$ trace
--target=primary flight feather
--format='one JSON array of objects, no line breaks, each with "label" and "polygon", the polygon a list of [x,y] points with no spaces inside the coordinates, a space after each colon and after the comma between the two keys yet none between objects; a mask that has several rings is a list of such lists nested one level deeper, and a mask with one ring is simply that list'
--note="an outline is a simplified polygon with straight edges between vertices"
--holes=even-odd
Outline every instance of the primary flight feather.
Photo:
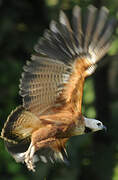
[{"label": "primary flight feather", "polygon": [[20,81],[20,94],[23,100],[23,104],[12,111],[2,129],[1,136],[4,140],[7,148],[17,162],[25,162],[29,170],[35,170],[35,166],[34,163],[39,160],[43,161],[43,162],[59,160],[66,161],[66,154],[65,144],[71,136],[80,135],[86,133],[87,130],[96,131],[106,128],[100,121],[93,119],[89,119],[83,116],[81,111],[83,91],[84,82],[86,77],[92,74],[95,70],[96,64],[107,52],[111,43],[111,36],[114,29],[115,22],[114,19],[108,19],[108,14],[109,12],[107,8],[103,7],[98,11],[94,6],[90,5],[87,9],[86,15],[82,17],[81,9],[79,6],[75,6],[73,10],[72,23],[72,28],[64,12],[61,10],[59,17],[59,22],[52,21],[50,24],[50,28],[45,31],[43,37],[38,42],[34,49],[36,53],[31,57],[31,61],[27,61],[26,65]]}]

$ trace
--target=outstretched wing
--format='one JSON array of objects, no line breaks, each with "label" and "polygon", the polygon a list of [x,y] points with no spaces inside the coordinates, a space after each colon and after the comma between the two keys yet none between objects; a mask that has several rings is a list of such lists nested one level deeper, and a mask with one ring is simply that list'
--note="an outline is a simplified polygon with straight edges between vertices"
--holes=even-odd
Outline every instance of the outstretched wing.
[{"label": "outstretched wing", "polygon": [[[69,126],[68,116],[71,120],[75,114],[81,113],[81,108],[83,88],[85,78],[93,73],[95,69],[95,65],[107,52],[111,43],[111,36],[113,31],[114,23],[113,19],[108,20],[108,10],[104,7],[102,7],[99,12],[95,7],[91,6],[88,7],[86,16],[82,17],[80,8],[77,5],[73,10],[73,29],[71,26],[65,14],[61,11],[59,18],[59,22],[52,21],[50,25],[50,29],[45,31],[43,38],[41,38],[35,48],[36,54],[32,56],[31,61],[28,61],[24,69],[20,83],[20,93],[23,99],[23,105],[15,109],[9,116],[2,130],[1,136],[5,141],[7,149],[18,162],[24,162],[25,156],[24,152],[28,148],[31,138],[32,133],[47,123],[57,123],[58,125],[63,124],[62,121]],[[46,162],[46,158],[52,161],[56,159],[63,159],[62,156],[67,155],[62,151],[68,138],[68,137],[63,138],[59,137],[53,143],[49,145],[48,149],[40,149],[44,151],[39,153],[40,159]],[[37,154],[35,154],[33,161],[37,161]],[[54,113],[55,109],[57,109],[58,113]],[[68,111],[60,111],[64,109]]]},{"label": "outstretched wing", "polygon": [[71,106],[73,112],[81,112],[81,107],[83,88],[84,81],[85,77],[93,73],[95,69],[95,65],[98,60],[105,55],[108,50],[111,43],[111,37],[114,25],[114,20],[112,19],[108,20],[108,10],[103,6],[98,13],[96,8],[90,5],[87,10],[87,13],[85,17],[82,17],[81,13],[81,9],[77,6],[73,9],[73,29],[71,26],[65,14],[61,10],[59,18],[59,22],[52,21],[50,25],[50,29],[45,31],[43,38],[40,39],[38,43],[35,47],[37,54],[32,56],[32,61],[28,61],[26,66],[24,67],[24,71],[20,84],[20,93],[23,98],[23,105],[24,107],[37,115],[40,115],[48,109],[53,107],[62,106]]},{"label": "outstretched wing", "polygon": [[51,58],[39,56],[34,55],[36,56],[32,56],[33,61],[32,62],[28,62],[26,66],[24,68],[25,72],[22,74],[22,78],[20,88],[21,88],[20,93],[22,97],[23,95],[23,101],[24,107],[36,114],[38,115],[42,113],[51,107],[54,106],[55,100],[56,102],[57,97],[59,97],[62,92],[62,90],[64,86],[68,81],[70,75],[70,71],[71,71],[70,67],[66,65],[62,62],[58,60],[55,60]]}]

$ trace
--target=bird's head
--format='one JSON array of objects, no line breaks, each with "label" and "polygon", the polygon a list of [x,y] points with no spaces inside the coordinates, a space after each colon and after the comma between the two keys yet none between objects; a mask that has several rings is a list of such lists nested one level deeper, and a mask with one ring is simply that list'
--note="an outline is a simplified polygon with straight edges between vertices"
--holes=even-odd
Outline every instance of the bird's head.
[{"label": "bird's head", "polygon": [[106,128],[101,121],[95,119],[91,119],[84,117],[85,123],[85,133],[98,131],[101,130],[106,130]]}]

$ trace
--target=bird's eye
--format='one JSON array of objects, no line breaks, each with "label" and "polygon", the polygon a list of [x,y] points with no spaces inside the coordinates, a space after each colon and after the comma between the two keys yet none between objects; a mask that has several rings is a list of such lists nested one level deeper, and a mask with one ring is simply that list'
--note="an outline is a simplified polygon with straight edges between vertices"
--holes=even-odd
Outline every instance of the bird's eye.
[{"label": "bird's eye", "polygon": [[101,126],[101,123],[97,123],[98,126]]}]

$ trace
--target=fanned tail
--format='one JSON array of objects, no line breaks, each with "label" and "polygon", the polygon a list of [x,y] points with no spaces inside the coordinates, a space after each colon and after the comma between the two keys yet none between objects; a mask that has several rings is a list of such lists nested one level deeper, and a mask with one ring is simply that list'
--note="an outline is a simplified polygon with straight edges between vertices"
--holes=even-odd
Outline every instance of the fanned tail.
[{"label": "fanned tail", "polygon": [[[111,36],[113,32],[116,21],[112,18],[108,20],[108,15],[109,11],[104,7],[102,7],[99,12],[94,6],[91,5],[87,7],[87,12],[83,19],[80,6],[76,6],[73,10],[72,27],[63,11],[60,11],[59,22],[52,21],[50,25],[50,29],[45,31],[43,38],[41,38],[35,48],[36,54],[32,56],[31,61],[28,61],[24,69],[20,83],[20,94],[23,98],[23,105],[15,109],[9,116],[2,131],[1,136],[5,141],[6,146],[8,150],[16,160],[18,162],[24,162],[25,158],[25,152],[29,146],[33,132],[40,128],[40,116],[44,113],[45,117],[52,114],[52,115],[63,110],[59,120],[61,119],[67,122],[67,126],[71,126],[69,119],[70,117],[68,112],[73,113],[71,117],[80,117],[84,82],[85,78],[93,73],[95,69],[95,65],[107,52],[111,43]],[[40,149],[35,154],[33,158],[34,163],[39,159],[44,162],[58,160],[66,161],[66,153],[64,150],[66,141],[68,140],[68,135],[66,139],[65,135],[61,138],[55,137],[56,141],[44,149]],[[73,118],[74,123],[79,121],[83,128],[83,120],[81,119]],[[57,121],[52,117],[51,121]],[[68,114],[67,119],[65,114]]]},{"label": "fanned tail", "polygon": [[27,112],[23,106],[19,106],[13,111],[11,113],[8,117],[6,123],[5,123],[1,133],[1,138],[2,138],[7,142],[12,143],[10,144],[15,144],[28,142],[31,135],[33,131],[33,130],[37,129],[37,124],[39,123],[39,119],[32,113],[28,111]]},{"label": "fanned tail", "polygon": [[[35,163],[39,161],[42,161],[43,163],[52,162],[50,163],[59,162],[63,162],[67,164],[68,164],[68,158],[67,153],[65,148],[63,148],[58,152],[55,151],[49,147],[45,147],[47,148],[42,148],[40,149],[34,154],[33,159],[33,163]],[[13,144],[13,142],[11,142],[5,141],[5,145],[8,151],[18,163],[20,162],[24,163],[25,159],[25,155],[26,151],[28,148],[30,144],[30,140],[29,142],[27,141],[22,141],[17,144]]]}]

